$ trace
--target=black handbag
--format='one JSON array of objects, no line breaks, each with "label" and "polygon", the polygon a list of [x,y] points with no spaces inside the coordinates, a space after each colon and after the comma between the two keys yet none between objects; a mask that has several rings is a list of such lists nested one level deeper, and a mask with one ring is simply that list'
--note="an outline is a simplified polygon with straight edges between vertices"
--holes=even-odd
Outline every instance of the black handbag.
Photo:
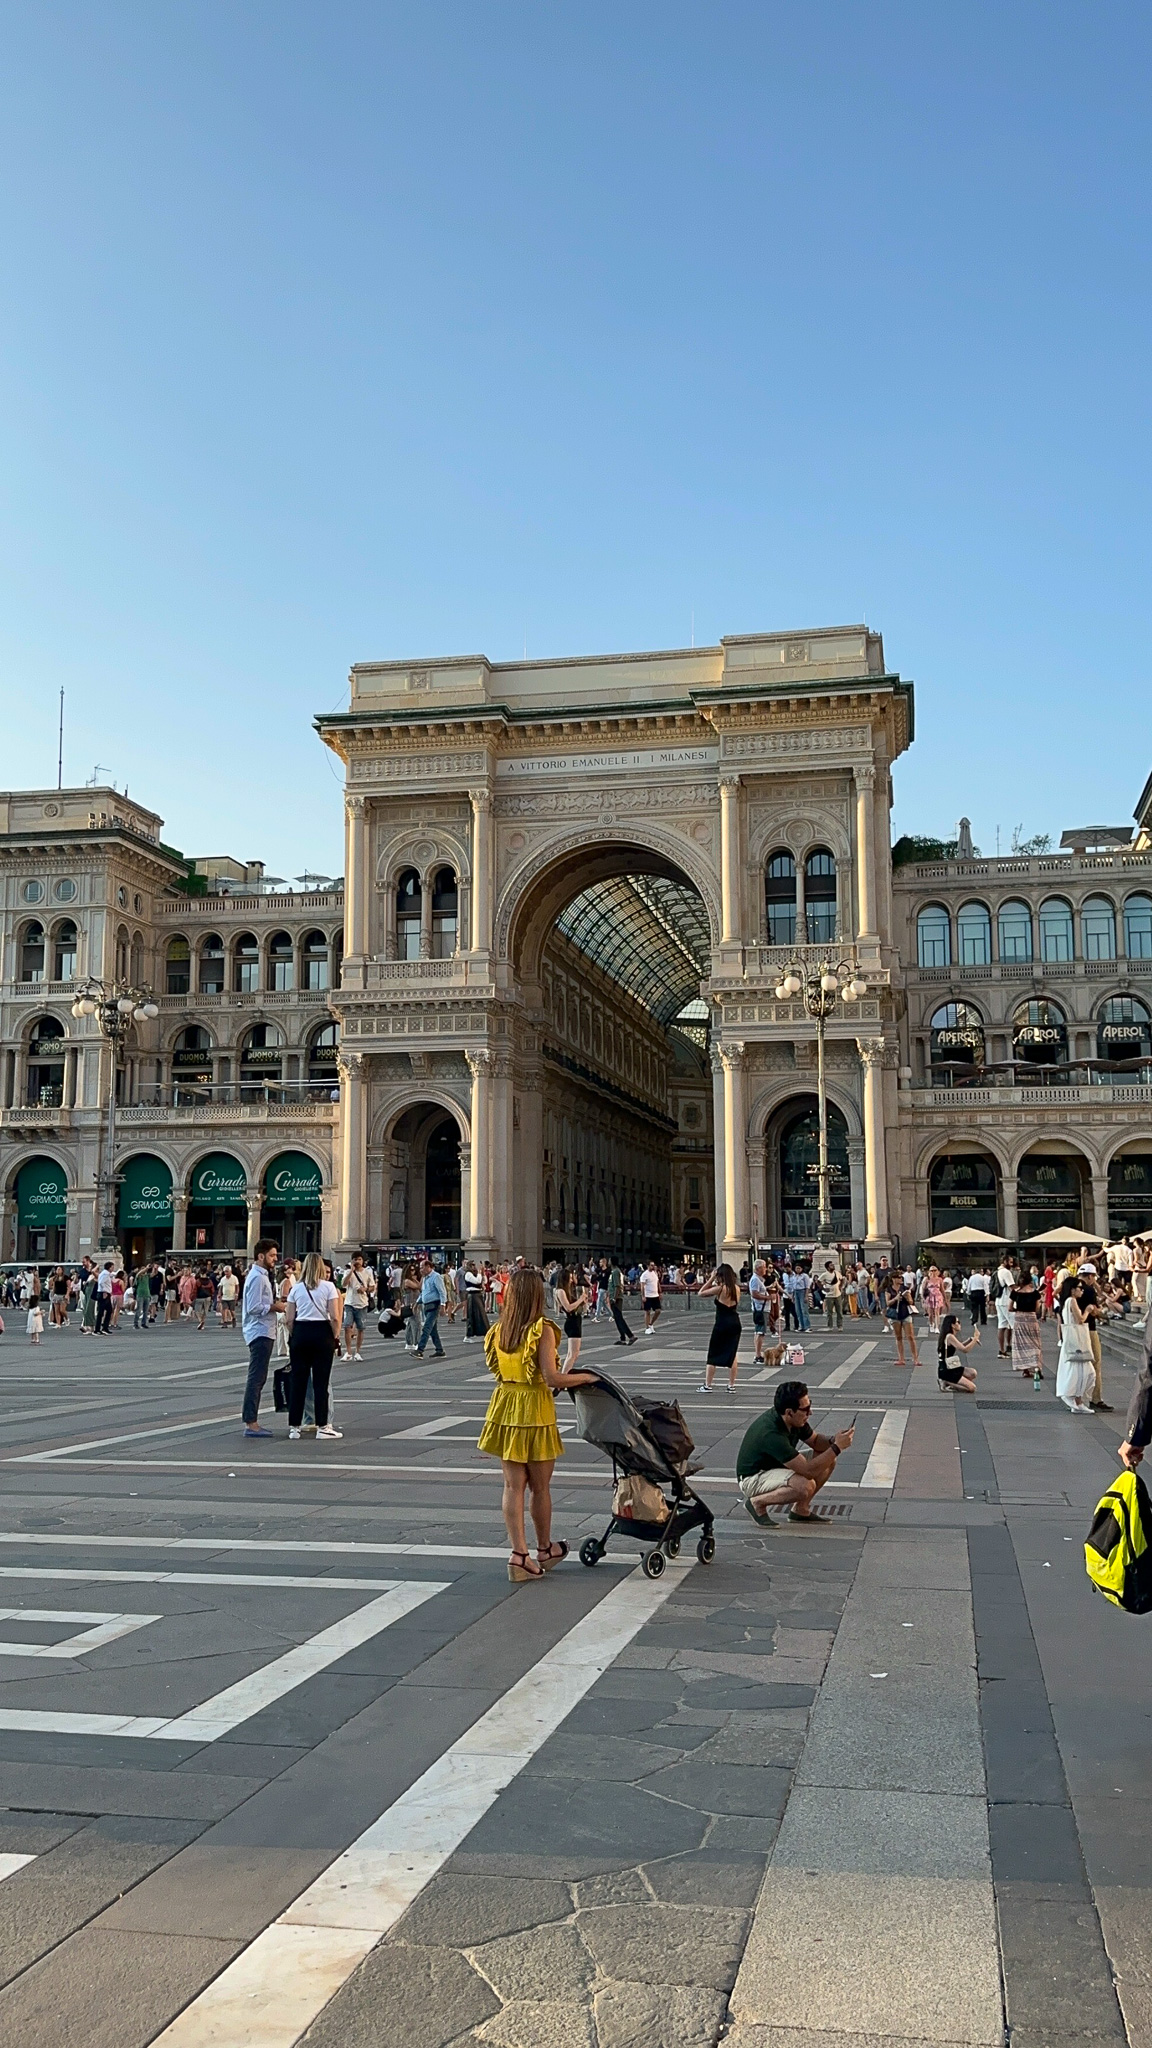
[{"label": "black handbag", "polygon": [[282,1366],[275,1369],[273,1375],[273,1404],[275,1412],[288,1412],[289,1405],[290,1366]]}]

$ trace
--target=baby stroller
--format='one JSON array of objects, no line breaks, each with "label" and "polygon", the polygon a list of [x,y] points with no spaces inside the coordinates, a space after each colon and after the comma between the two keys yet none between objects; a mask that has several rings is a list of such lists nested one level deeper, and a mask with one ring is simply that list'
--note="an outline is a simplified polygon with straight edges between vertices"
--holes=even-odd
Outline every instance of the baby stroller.
[{"label": "baby stroller", "polygon": [[[616,1534],[651,1545],[642,1558],[643,1573],[654,1580],[664,1572],[666,1559],[677,1557],[683,1536],[694,1527],[701,1530],[696,1553],[701,1563],[710,1563],[715,1556],[714,1517],[689,1484],[689,1458],[695,1448],[677,1403],[652,1402],[632,1397],[602,1372],[596,1381],[573,1391],[579,1437],[610,1456],[613,1468],[613,1511],[603,1537],[587,1537],[578,1552],[583,1565],[592,1567],[605,1555],[609,1539]],[[657,1495],[664,1514],[650,1520],[615,1512],[622,1480],[640,1482],[638,1492],[648,1491],[650,1507],[657,1516]]]}]

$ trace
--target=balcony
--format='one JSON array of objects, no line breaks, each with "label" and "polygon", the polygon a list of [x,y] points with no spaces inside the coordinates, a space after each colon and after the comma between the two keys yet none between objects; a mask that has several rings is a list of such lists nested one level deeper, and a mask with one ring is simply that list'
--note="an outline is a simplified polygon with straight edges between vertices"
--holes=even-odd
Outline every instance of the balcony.
[{"label": "balcony", "polygon": [[957,860],[898,866],[893,872],[894,887],[935,883],[955,883],[966,887],[975,882],[1001,879],[1021,883],[1033,878],[1095,876],[1108,871],[1124,875],[1152,875],[1152,852],[1137,853],[1118,850],[1112,853],[1080,855],[1054,852],[1046,855],[993,857],[962,861]]},{"label": "balcony", "polygon": [[188,1013],[205,1009],[225,1009],[246,1010],[287,1007],[297,1004],[316,1009],[326,1008],[332,990],[292,989],[165,994],[156,998],[162,1012]]},{"label": "balcony", "polygon": [[241,1098],[240,1089],[203,1090],[204,1100],[181,1099],[181,1091],[164,1090],[150,1101],[117,1106],[117,1129],[122,1130],[181,1124],[203,1125],[222,1124],[334,1124],[339,1105],[331,1100],[331,1089],[325,1088],[313,1094],[285,1089],[278,1091],[285,1099],[253,1101]]},{"label": "balcony", "polygon": [[1079,1106],[1095,1108],[1110,1107],[1146,1108],[1152,1104],[1152,1081],[1129,1084],[1041,1083],[1026,1085],[964,1085],[953,1087],[934,1085],[901,1088],[900,1104],[918,1111],[945,1109],[960,1117],[971,1110],[1056,1109],[1063,1115]]},{"label": "balcony", "polygon": [[31,1133],[41,1130],[61,1131],[70,1129],[75,1112],[58,1104],[43,1103],[33,1106],[18,1106],[0,1110],[0,1127],[15,1134],[25,1131]]},{"label": "balcony", "polygon": [[311,893],[288,891],[253,893],[212,893],[161,899],[155,905],[156,914],[168,920],[182,921],[185,917],[218,924],[234,913],[273,917],[278,921],[306,911],[315,911],[325,914],[343,914],[344,889]]},{"label": "balcony", "polygon": [[1070,979],[1109,979],[1122,981],[1129,977],[1141,979],[1152,977],[1152,959],[1133,959],[1120,957],[1104,960],[1042,961],[1001,961],[979,965],[909,966],[905,971],[908,980],[925,984],[961,986],[979,981],[999,981],[1020,986]]},{"label": "balcony", "polygon": [[366,990],[378,989],[404,991],[417,990],[423,985],[434,984],[439,990],[446,985],[450,988],[481,987],[487,990],[492,985],[487,956],[478,963],[465,953],[445,958],[425,958],[414,960],[372,960],[365,963],[363,985]]}]

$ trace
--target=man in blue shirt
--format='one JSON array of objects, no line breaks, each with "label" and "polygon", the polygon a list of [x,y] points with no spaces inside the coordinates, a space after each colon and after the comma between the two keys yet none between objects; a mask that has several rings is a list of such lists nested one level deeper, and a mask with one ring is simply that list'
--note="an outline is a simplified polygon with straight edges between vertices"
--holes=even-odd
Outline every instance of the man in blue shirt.
[{"label": "man in blue shirt", "polygon": [[421,1263],[421,1284],[419,1300],[423,1318],[423,1325],[415,1356],[421,1357],[430,1338],[436,1356],[445,1356],[438,1332],[438,1316],[447,1299],[445,1284],[441,1275],[427,1259]]},{"label": "man in blue shirt", "polygon": [[279,1259],[279,1247],[274,1240],[263,1238],[256,1243],[252,1263],[245,1279],[242,1300],[242,1333],[249,1350],[249,1365],[242,1412],[246,1438],[268,1438],[273,1433],[258,1423],[259,1400],[266,1381],[276,1330],[275,1291],[272,1273]]}]

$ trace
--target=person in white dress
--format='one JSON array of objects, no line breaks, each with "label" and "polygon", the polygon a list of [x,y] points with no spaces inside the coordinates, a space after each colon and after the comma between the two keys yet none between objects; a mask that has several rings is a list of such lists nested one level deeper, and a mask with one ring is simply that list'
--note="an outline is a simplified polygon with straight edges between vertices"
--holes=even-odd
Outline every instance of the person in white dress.
[{"label": "person in white dress", "polygon": [[1080,1304],[1082,1284],[1074,1275],[1066,1280],[1062,1291],[1061,1340],[1057,1376],[1057,1396],[1073,1414],[1091,1414],[1091,1408],[1087,1396],[1096,1381],[1089,1327]]}]

